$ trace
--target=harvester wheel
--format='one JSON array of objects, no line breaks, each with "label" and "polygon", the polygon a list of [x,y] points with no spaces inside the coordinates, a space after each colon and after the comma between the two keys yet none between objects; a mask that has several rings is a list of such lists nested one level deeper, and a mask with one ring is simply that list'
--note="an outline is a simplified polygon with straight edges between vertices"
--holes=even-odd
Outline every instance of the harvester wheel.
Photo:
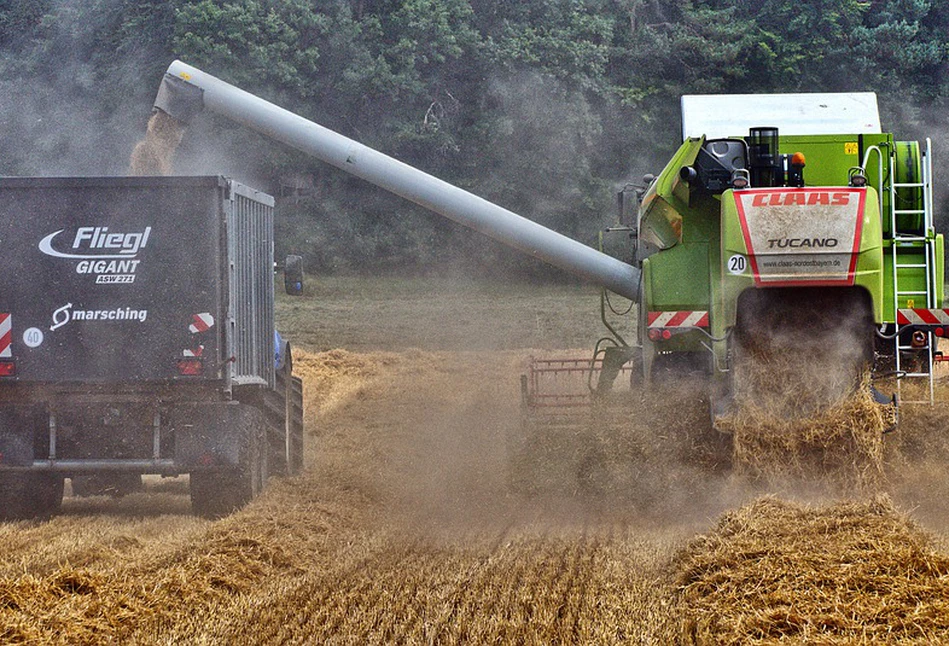
[{"label": "harvester wheel", "polygon": [[668,411],[674,411],[676,421],[675,431],[663,439],[684,464],[696,466],[704,472],[722,472],[730,469],[732,449],[731,436],[716,429],[713,424],[713,414],[709,381],[702,356],[686,353],[656,355],[651,368],[649,407],[661,406]]}]

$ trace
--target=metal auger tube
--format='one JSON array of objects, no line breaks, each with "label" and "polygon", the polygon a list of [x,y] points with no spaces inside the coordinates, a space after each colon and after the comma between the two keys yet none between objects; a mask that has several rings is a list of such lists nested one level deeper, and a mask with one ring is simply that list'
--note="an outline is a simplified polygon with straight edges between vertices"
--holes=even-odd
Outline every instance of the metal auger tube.
[{"label": "metal auger tube", "polygon": [[277,106],[179,61],[175,61],[169,67],[155,102],[155,107],[182,121],[188,122],[202,107],[282,142],[494,239],[630,299],[638,301],[640,273],[638,269],[463,190]]}]

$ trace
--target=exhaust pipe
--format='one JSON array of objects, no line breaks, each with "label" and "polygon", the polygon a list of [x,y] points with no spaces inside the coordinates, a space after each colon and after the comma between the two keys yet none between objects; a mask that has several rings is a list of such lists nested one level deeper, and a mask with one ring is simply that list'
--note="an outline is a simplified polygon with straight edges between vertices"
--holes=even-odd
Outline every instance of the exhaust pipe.
[{"label": "exhaust pipe", "polygon": [[180,61],[175,61],[169,66],[156,98],[154,107],[185,123],[205,108],[297,149],[496,240],[632,300],[639,299],[640,270],[481,198],[255,96]]}]

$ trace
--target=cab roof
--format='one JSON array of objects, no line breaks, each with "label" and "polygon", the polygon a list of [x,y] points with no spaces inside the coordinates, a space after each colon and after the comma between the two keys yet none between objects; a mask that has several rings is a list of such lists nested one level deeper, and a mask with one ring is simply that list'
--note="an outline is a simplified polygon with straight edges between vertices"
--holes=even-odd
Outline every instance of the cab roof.
[{"label": "cab roof", "polygon": [[868,134],[882,133],[876,94],[872,92],[855,93],[744,94],[716,95],[685,95],[681,97],[682,130],[683,140],[693,137],[705,136],[710,139],[746,136],[751,127],[776,127],[781,135]]}]

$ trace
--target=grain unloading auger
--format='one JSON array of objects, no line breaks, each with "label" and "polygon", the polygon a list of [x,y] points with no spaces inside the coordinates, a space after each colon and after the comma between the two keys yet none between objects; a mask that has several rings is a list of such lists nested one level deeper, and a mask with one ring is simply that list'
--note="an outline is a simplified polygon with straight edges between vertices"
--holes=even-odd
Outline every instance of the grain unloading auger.
[{"label": "grain unloading auger", "polygon": [[[789,355],[838,356],[846,377],[867,365],[902,380],[919,379],[928,385],[927,401],[932,401],[936,339],[949,333],[949,312],[943,309],[943,238],[933,230],[930,149],[881,132],[874,94],[696,96],[683,98],[684,143],[661,173],[637,196],[621,193],[619,225],[602,233],[604,254],[294,114],[177,60],[169,67],[154,107],[185,123],[205,108],[285,143],[462,224],[639,303],[638,340],[628,343],[603,316],[611,335],[594,353],[599,379],[593,390],[606,392],[624,364],[650,380],[674,368],[698,369],[708,377],[715,411],[723,412],[734,395],[734,367],[750,357],[768,356],[780,362]],[[542,401],[528,384],[528,403]]]},{"label": "grain unloading auger", "polygon": [[239,89],[177,60],[170,66],[157,96],[155,106],[176,119],[186,122],[203,108],[224,116],[297,149],[503,243],[634,300],[638,297],[639,269],[548,229],[514,213]]}]

